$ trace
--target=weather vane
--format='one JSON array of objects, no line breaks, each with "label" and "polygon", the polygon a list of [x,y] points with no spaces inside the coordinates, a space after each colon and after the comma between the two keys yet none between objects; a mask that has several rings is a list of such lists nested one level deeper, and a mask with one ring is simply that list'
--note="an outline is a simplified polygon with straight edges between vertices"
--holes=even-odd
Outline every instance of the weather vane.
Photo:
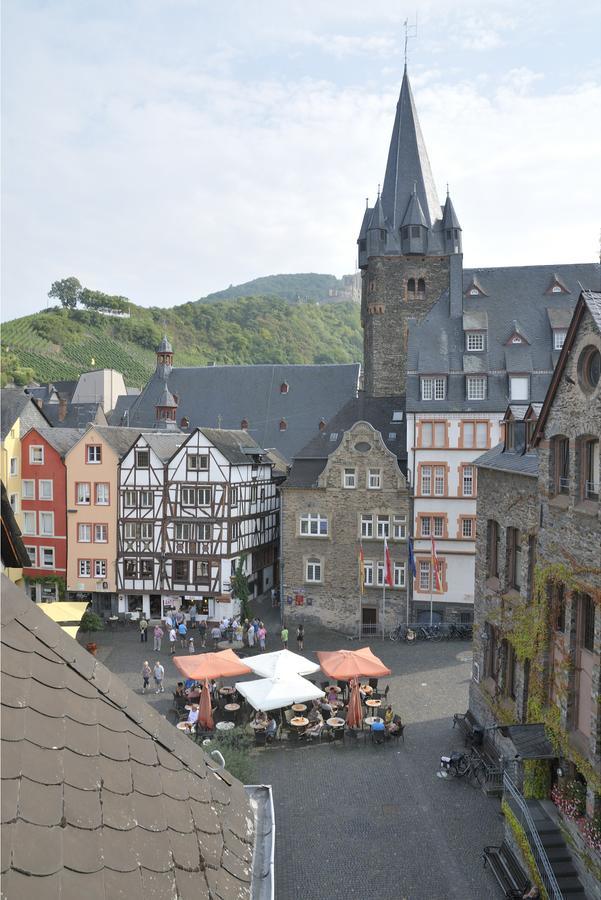
[{"label": "weather vane", "polygon": [[408,42],[409,38],[417,38],[417,13],[416,11],[415,20],[415,24],[410,25],[408,19],[405,19],[403,26],[405,31],[404,46],[404,57],[405,67],[407,66],[408,48]]}]

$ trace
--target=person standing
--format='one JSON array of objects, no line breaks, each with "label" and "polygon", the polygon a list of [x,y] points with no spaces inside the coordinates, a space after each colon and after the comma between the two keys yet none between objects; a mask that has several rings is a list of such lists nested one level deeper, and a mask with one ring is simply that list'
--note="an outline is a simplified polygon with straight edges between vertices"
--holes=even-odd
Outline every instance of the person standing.
[{"label": "person standing", "polygon": [[188,643],[188,652],[191,656],[195,653],[195,649],[194,640],[193,636],[190,636]]},{"label": "person standing", "polygon": [[181,648],[184,649],[186,648],[187,640],[187,629],[185,624],[183,621],[178,624],[178,628],[177,628],[180,640]]},{"label": "person standing", "polygon": [[154,628],[153,636],[154,640],[154,650],[160,652],[161,650],[161,645],[164,634],[164,632],[161,626],[161,623],[158,623]]},{"label": "person standing", "polygon": [[173,626],[169,632],[170,654],[174,655],[176,651],[176,647],[177,633]]},{"label": "person standing", "polygon": [[289,634],[288,629],[285,625],[282,627],[281,634],[281,638],[282,644],[284,649],[287,649],[288,643],[288,638]]},{"label": "person standing", "polygon": [[265,651],[266,639],[266,631],[264,623],[260,622],[258,632],[259,646],[261,651]]},{"label": "person standing", "polygon": [[140,638],[141,642],[147,642],[148,638],[148,623],[143,613],[142,612],[139,622]]},{"label": "person standing", "polygon": [[201,619],[198,624],[198,632],[200,644],[201,648],[204,648],[206,643],[206,632],[207,628],[206,624],[206,620]]},{"label": "person standing", "polygon": [[164,668],[161,663],[157,660],[154,667],[153,671],[153,675],[156,688],[156,694],[164,692],[164,687],[163,683],[164,677]]},{"label": "person standing", "polygon": [[304,651],[304,627],[301,623],[297,629],[297,633],[296,637],[299,651]]},{"label": "person standing", "polygon": [[217,623],[213,628],[211,632],[211,636],[213,641],[213,649],[216,650],[218,649],[218,646],[221,639],[221,631],[220,627]]},{"label": "person standing", "polygon": [[152,674],[152,671],[149,665],[148,661],[144,661],[142,670],[143,686],[142,691],[144,694],[149,685],[150,678]]},{"label": "person standing", "polygon": [[247,634],[247,641],[249,649],[253,649],[255,642],[255,635],[256,637],[254,625],[252,622],[248,627]]}]

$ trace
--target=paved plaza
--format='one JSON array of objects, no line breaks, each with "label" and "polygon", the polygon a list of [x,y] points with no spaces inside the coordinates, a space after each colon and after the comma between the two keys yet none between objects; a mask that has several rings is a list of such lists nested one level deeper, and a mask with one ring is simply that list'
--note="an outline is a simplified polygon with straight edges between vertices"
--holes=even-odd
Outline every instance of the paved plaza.
[{"label": "paved plaza", "polygon": [[[371,648],[391,669],[389,701],[406,722],[405,742],[391,741],[381,746],[365,742],[308,746],[275,745],[255,752],[258,781],[273,785],[276,825],[276,900],[340,898],[391,900],[476,900],[503,896],[490,873],[482,868],[481,852],[484,845],[500,843],[502,835],[499,799],[488,798],[465,782],[436,778],[440,754],[461,746],[461,737],[452,727],[452,713],[467,709],[471,659],[470,644],[456,641],[410,645],[372,639]],[[134,690],[141,691],[140,669],[145,658],[152,663],[159,655],[152,650],[152,634],[144,645],[133,627],[97,635],[98,657]],[[314,650],[361,646],[332,631],[306,627],[305,654],[314,660]],[[148,701],[164,714],[169,708],[177,675],[165,644],[160,657],[166,668],[166,694],[148,694]],[[280,649],[278,612],[265,602],[255,607],[268,629],[268,650]],[[289,649],[296,650],[292,628]]]}]

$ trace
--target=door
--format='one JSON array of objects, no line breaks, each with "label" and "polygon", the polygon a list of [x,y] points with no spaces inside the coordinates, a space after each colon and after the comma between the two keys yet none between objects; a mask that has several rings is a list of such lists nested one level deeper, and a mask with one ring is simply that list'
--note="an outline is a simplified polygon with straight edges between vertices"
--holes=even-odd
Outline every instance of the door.
[{"label": "door", "polygon": [[377,630],[377,608],[373,607],[362,607],[362,635],[364,636],[375,635]]},{"label": "door", "polygon": [[585,736],[589,737],[591,733],[593,671],[594,655],[594,630],[595,606],[591,596],[580,593],[577,597],[578,606],[577,615],[576,677],[576,729]]},{"label": "door", "polygon": [[160,619],[162,615],[161,602],[161,594],[150,594],[149,599],[149,605],[150,617],[154,619]]}]

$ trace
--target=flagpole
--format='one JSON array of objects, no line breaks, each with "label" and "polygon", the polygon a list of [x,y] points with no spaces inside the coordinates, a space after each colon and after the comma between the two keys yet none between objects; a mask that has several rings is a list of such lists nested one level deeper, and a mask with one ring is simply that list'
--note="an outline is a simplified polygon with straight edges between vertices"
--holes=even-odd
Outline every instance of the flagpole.
[{"label": "flagpole", "polygon": [[386,582],[385,579],[383,585],[382,608],[382,637],[384,640],[385,634],[385,614],[386,592]]},{"label": "flagpole", "polygon": [[434,542],[434,538],[432,535],[431,540],[431,554],[430,589],[430,626],[434,625],[433,624],[433,583],[435,572],[435,565]]}]

